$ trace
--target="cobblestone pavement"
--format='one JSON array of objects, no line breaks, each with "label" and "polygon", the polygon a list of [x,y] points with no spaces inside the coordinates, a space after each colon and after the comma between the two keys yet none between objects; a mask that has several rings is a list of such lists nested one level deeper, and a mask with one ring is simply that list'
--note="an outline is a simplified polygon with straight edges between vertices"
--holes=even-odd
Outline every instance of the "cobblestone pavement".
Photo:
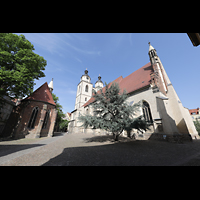
[{"label": "cobblestone pavement", "polygon": [[99,166],[119,166],[123,165],[128,166],[130,165],[135,166],[172,166],[181,165],[185,166],[190,165],[200,165],[200,141],[186,142],[182,144],[170,143],[165,141],[161,142],[148,140],[144,141],[133,140],[121,137],[119,142],[114,142],[111,136],[100,136],[89,134],[70,134],[64,133],[59,136],[48,138],[42,138],[29,140],[25,139],[12,141],[0,141],[0,165],[5,166],[38,166],[42,165],[47,166]]}]

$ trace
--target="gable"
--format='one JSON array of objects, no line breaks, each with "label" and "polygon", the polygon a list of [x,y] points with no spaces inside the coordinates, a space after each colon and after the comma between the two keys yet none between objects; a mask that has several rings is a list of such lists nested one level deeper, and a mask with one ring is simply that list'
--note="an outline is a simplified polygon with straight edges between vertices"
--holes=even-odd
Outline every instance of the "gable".
[{"label": "gable", "polygon": [[28,97],[23,100],[30,100],[41,101],[46,102],[51,104],[56,105],[54,101],[51,93],[48,86],[47,82],[45,83],[36,90]]}]

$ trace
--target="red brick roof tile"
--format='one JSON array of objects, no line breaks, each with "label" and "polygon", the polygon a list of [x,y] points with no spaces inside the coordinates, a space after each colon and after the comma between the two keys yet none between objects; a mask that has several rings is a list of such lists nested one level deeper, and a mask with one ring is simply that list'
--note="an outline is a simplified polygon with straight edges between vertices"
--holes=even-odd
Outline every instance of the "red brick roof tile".
[{"label": "red brick roof tile", "polygon": [[[121,76],[116,79],[110,83],[108,84],[117,83],[118,83],[121,90],[126,90],[128,94],[129,93],[133,92],[146,86],[150,85],[151,80],[151,76],[150,75],[153,71],[153,69],[150,62],[145,65],[128,76],[124,78]],[[83,106],[85,107],[91,103],[95,101],[94,97],[91,97]],[[102,90],[104,92],[105,90],[105,86]]]},{"label": "red brick roof tile", "polygon": [[28,97],[23,100],[31,100],[42,101],[47,102],[51,104],[56,105],[54,101],[51,93],[48,86],[47,82],[45,83],[36,90]]},{"label": "red brick roof tile", "polygon": [[150,85],[151,77],[150,75],[153,71],[153,69],[150,62],[149,63],[145,65],[128,76],[123,79],[120,83],[119,85],[121,90],[126,90],[128,94],[129,93],[130,93],[137,90],[149,85]]},{"label": "red brick roof tile", "polygon": [[193,114],[191,113],[199,114],[199,108],[195,109],[189,109],[190,116],[191,115]]}]

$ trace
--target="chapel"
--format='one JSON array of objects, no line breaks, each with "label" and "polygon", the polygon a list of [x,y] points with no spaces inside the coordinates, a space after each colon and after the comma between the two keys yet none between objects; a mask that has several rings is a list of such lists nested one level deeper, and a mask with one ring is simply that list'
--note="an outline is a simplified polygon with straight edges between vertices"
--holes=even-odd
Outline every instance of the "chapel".
[{"label": "chapel", "polygon": [[[147,122],[151,125],[149,130],[141,134],[134,130],[136,138],[150,139],[167,139],[177,137],[188,140],[200,138],[196,130],[188,109],[183,106],[167,74],[157,53],[156,49],[149,43],[149,49],[148,53],[150,62],[146,64],[123,79],[122,75],[110,83],[118,83],[121,90],[126,90],[129,95],[127,102],[131,105],[140,102],[141,107],[138,113],[138,116],[142,115]],[[99,130],[87,129],[81,128],[82,123],[78,121],[78,116],[86,114],[92,114],[92,103],[94,99],[92,91],[94,90],[99,91],[100,89],[104,90],[104,86],[100,76],[99,76],[94,88],[87,70],[86,68],[84,76],[83,74],[77,87],[77,91],[75,105],[75,109],[71,113],[71,119],[68,129],[70,133],[83,133],[106,134],[105,131]],[[128,134],[124,131],[123,135]]]},{"label": "chapel", "polygon": [[56,105],[54,101],[52,96],[53,86],[53,78],[49,85],[46,82],[37,89],[29,96],[23,99],[18,101],[16,105],[13,109],[7,122],[2,134],[2,137],[11,137],[16,139],[23,138],[31,138],[48,137],[52,137],[56,119],[57,115]]}]

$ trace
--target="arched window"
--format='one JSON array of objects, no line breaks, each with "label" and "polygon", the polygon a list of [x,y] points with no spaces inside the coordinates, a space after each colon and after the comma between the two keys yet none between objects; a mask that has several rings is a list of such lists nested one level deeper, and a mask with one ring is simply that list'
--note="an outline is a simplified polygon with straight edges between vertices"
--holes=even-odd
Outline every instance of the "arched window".
[{"label": "arched window", "polygon": [[143,101],[142,109],[143,111],[143,115],[146,122],[152,123],[153,122],[150,108],[149,104],[145,101]]},{"label": "arched window", "polygon": [[28,128],[34,128],[36,119],[37,117],[38,112],[39,108],[37,107],[35,107],[32,112],[28,125]]},{"label": "arched window", "polygon": [[49,109],[46,113],[43,124],[42,129],[43,129],[47,128],[48,122],[50,111]]},{"label": "arched window", "polygon": [[86,85],[85,90],[85,92],[88,92],[88,85]]},{"label": "arched window", "polygon": [[78,89],[78,93],[82,92],[81,91],[81,86],[79,86]]}]

